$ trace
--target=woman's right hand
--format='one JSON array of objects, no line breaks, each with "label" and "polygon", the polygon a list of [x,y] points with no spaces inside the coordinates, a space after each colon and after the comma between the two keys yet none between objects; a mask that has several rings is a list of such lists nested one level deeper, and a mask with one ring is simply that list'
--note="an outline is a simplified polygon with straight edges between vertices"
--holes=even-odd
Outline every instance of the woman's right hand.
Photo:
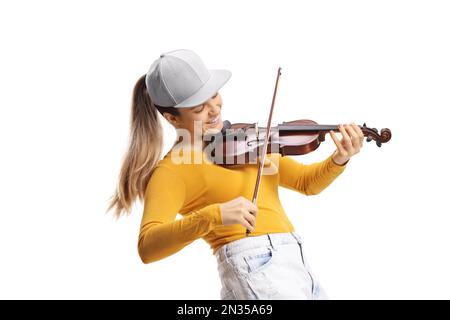
[{"label": "woman's right hand", "polygon": [[256,217],[258,210],[257,206],[243,196],[241,196],[226,202],[220,203],[220,207],[222,220],[222,224],[226,226],[236,224],[240,224],[246,228],[251,232],[254,230],[256,223]]}]

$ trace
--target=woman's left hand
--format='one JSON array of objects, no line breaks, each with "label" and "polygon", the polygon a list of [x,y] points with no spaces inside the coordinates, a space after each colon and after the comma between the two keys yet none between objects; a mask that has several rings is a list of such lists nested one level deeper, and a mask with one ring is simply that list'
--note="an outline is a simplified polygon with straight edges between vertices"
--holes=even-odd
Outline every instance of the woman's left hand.
[{"label": "woman's left hand", "polygon": [[342,136],[342,140],[339,140],[336,134],[332,131],[330,131],[331,138],[332,138],[337,148],[332,156],[332,160],[339,165],[344,165],[348,162],[351,157],[359,152],[363,145],[364,135],[362,131],[357,124],[351,123],[352,124],[339,125],[339,129]]}]

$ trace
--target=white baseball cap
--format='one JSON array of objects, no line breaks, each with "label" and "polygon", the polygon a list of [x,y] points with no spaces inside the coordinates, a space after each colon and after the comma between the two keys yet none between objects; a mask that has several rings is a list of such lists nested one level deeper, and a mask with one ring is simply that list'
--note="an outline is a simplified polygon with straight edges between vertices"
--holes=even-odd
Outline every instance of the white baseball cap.
[{"label": "white baseball cap", "polygon": [[146,75],[145,80],[147,90],[153,103],[159,106],[180,108],[193,107],[202,104],[210,98],[228,81],[231,76],[231,72],[227,70],[211,70],[207,69],[200,57],[195,52],[185,49],[179,49],[161,54],[159,58],[154,61]]}]

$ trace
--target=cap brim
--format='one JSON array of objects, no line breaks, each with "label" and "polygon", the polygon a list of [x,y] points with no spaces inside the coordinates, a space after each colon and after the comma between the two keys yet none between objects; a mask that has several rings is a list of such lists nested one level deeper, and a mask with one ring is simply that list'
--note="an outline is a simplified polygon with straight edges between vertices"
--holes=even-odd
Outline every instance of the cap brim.
[{"label": "cap brim", "polygon": [[210,98],[229,80],[231,76],[231,72],[227,70],[209,70],[211,76],[209,80],[195,93],[187,99],[186,99],[173,107],[178,108],[183,108],[194,107],[202,104]]}]

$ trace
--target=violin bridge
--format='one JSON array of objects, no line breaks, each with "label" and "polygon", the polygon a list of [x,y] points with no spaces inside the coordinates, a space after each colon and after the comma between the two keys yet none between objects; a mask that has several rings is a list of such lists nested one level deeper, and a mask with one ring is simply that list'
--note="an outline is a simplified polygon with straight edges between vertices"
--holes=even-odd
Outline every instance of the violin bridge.
[{"label": "violin bridge", "polygon": [[[259,135],[258,126],[258,122],[256,122],[254,123],[255,129],[256,143],[258,146],[259,142]],[[256,154],[258,154],[259,148],[257,148],[256,151],[257,151]]]}]

